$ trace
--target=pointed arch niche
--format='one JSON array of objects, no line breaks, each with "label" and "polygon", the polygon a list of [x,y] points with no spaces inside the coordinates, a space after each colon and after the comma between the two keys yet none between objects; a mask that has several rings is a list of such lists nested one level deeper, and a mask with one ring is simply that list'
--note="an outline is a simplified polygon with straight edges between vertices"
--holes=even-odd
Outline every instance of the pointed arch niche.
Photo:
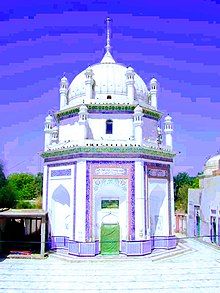
[{"label": "pointed arch niche", "polygon": [[52,234],[55,236],[68,236],[68,234],[70,226],[70,196],[66,188],[61,184],[54,190],[54,191],[51,198],[51,220]]},{"label": "pointed arch niche", "polygon": [[150,226],[151,236],[161,236],[168,235],[169,231],[168,208],[168,183],[166,179],[158,179],[152,178],[150,179],[149,180],[149,189],[150,211]]}]

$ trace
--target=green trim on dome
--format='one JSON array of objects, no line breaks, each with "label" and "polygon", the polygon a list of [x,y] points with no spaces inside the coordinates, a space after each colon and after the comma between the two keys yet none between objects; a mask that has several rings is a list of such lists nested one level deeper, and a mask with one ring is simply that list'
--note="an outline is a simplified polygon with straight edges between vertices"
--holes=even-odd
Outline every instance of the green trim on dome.
[{"label": "green trim on dome", "polygon": [[114,147],[106,146],[76,146],[71,148],[66,149],[49,151],[44,152],[40,155],[44,158],[47,158],[52,157],[69,155],[75,153],[96,153],[94,154],[101,153],[109,153],[130,154],[146,154],[158,156],[166,158],[173,158],[176,154],[173,152],[166,151],[149,148],[144,147],[140,146],[136,147],[126,146],[119,147],[113,146]]},{"label": "green trim on dome", "polygon": [[[88,104],[90,105],[86,105],[90,113],[95,112],[99,112],[103,111],[108,112],[129,112],[129,113],[133,112],[136,106],[132,105],[120,104],[121,105],[115,104]],[[63,119],[68,118],[73,116],[79,112],[80,105],[73,107],[55,113],[57,120],[59,121]],[[143,114],[147,116],[155,119],[158,120],[162,117],[162,113],[158,111],[143,107],[142,106],[143,112]]]}]

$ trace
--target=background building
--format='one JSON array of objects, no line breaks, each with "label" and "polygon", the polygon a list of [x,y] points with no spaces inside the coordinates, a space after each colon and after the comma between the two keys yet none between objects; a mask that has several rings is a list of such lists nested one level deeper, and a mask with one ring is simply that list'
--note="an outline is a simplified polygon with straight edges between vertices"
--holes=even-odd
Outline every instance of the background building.
[{"label": "background building", "polygon": [[129,66],[125,66],[116,62],[111,54],[109,20],[107,18],[107,35],[106,52],[100,63],[90,66],[76,76],[70,84],[65,76],[61,79],[60,88],[60,110],[53,115],[47,115],[45,122],[45,151],[42,156],[44,157],[44,185],[43,208],[48,212],[51,247],[55,249],[64,249],[70,254],[82,256],[89,255],[122,253],[128,255],[144,255],[149,253],[155,248],[174,248],[176,244],[174,234],[174,204],[172,166],[174,154],[172,150],[172,120],[169,115],[165,118],[163,139],[162,131],[158,125],[163,114],[157,110],[158,84],[156,79],[152,78],[148,87],[140,76]]},{"label": "background building", "polygon": [[219,154],[212,157],[206,162],[203,174],[200,177],[200,189],[189,189],[188,198],[188,222],[187,233],[189,237],[197,236],[201,236],[203,240],[220,244],[220,238],[219,234],[220,230],[220,156]]}]

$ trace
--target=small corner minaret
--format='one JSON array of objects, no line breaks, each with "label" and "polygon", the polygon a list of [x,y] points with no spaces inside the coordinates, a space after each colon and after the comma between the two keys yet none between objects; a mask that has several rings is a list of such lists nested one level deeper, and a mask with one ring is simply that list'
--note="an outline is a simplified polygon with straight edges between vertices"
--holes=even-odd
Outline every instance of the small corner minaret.
[{"label": "small corner minaret", "polygon": [[84,104],[80,106],[79,113],[78,112],[79,118],[78,122],[80,129],[80,138],[79,136],[80,141],[84,141],[87,137],[87,130],[88,124],[87,126],[88,120],[87,122],[88,116],[88,108]]},{"label": "small corner minaret", "polygon": [[135,141],[139,144],[141,145],[142,144],[143,134],[142,125],[143,127],[143,121],[142,119],[143,115],[143,111],[142,109],[138,104],[134,110],[133,118],[134,132]]},{"label": "small corner minaret", "polygon": [[86,104],[89,104],[90,103],[90,99],[94,98],[93,97],[93,86],[94,82],[93,77],[94,74],[92,69],[90,66],[86,69],[85,73],[86,81],[85,79],[86,91]]},{"label": "small corner minaret", "polygon": [[50,145],[52,141],[53,125],[53,118],[50,114],[46,117],[45,122],[45,126],[44,130],[45,134],[45,144],[44,148],[46,151],[49,145]]},{"label": "small corner minaret", "polygon": [[129,66],[126,71],[125,76],[126,74],[126,81],[127,91],[128,99],[130,104],[133,104],[135,96],[134,98],[135,91],[134,88],[134,77],[135,73],[133,68]]},{"label": "small corner minaret", "polygon": [[164,131],[165,135],[166,146],[171,150],[173,149],[172,134],[173,130],[173,124],[172,119],[169,114],[165,117],[164,127]]},{"label": "small corner minaret", "polygon": [[158,83],[156,79],[154,78],[152,78],[150,82],[150,86],[151,102],[151,106],[154,107],[157,111],[157,103],[158,87]]},{"label": "small corner minaret", "polygon": [[60,95],[60,110],[62,110],[67,104],[67,99],[68,85],[68,81],[66,77],[65,78],[65,74],[61,79],[60,86],[60,91],[59,89]]}]

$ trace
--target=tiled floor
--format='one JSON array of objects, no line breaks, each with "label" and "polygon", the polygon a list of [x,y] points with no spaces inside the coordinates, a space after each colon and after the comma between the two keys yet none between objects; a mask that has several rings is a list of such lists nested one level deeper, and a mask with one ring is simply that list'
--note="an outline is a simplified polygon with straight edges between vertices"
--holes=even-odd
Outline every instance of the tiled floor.
[{"label": "tiled floor", "polygon": [[0,292],[132,292],[148,292],[152,293],[157,292],[161,293],[180,292],[195,292],[214,293],[220,292],[220,250],[210,245],[206,245],[195,240],[187,240],[185,244],[191,248],[177,253],[172,252],[168,252],[156,258],[151,256],[147,257],[122,257],[88,259],[81,259],[75,258],[71,261],[67,261],[63,259],[52,257],[45,259],[4,259],[0,261]]}]

